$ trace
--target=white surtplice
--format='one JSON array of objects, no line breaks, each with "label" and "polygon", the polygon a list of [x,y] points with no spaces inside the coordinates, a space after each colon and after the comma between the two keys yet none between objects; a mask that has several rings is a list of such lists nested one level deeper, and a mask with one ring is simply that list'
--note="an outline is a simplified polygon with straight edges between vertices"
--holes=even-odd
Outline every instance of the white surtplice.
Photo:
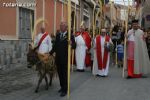
[{"label": "white surtplice", "polygon": [[[38,52],[42,54],[49,53],[50,52],[52,48],[51,37],[48,35],[47,35],[42,42],[38,49]],[[41,38],[45,33],[44,34],[40,33],[39,33],[35,39],[34,43],[35,47],[39,45],[38,44]]]},{"label": "white surtplice", "polygon": [[[106,65],[106,66],[105,70],[104,67],[101,71],[98,67],[97,55],[96,48],[96,40],[95,38],[94,48],[95,48],[94,52],[94,56],[93,69],[93,75],[107,76],[109,71],[110,55],[110,53],[108,53],[108,57]],[[101,48],[102,56],[102,60],[103,62],[104,51],[105,37],[102,37],[101,35]],[[112,43],[111,39],[110,38],[109,43]]]},{"label": "white surtplice", "polygon": [[76,44],[75,55],[76,61],[77,69],[82,70],[85,68],[85,64],[86,50],[87,48],[84,40],[82,36],[80,35],[76,37],[75,38]]}]

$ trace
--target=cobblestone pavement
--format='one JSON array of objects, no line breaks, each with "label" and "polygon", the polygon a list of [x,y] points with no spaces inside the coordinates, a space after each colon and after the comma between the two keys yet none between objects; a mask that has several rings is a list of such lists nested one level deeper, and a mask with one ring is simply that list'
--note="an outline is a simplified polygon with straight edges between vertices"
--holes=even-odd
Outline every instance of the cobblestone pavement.
[{"label": "cobblestone pavement", "polygon": [[32,87],[33,85],[31,82],[34,74],[36,73],[32,71],[31,70],[24,67],[25,68],[17,68],[14,70],[7,72],[0,71],[0,94],[1,94],[3,95],[8,94],[15,91],[20,90],[26,89]]},{"label": "cobblestone pavement", "polygon": [[[132,79],[128,80],[121,77],[121,73],[122,69],[114,68],[116,67],[111,67],[110,70],[109,77],[105,78],[94,77],[89,69],[82,73],[76,72],[71,73],[71,89],[70,100],[150,100],[150,74],[149,76],[148,74],[149,78],[137,79]],[[42,83],[39,90],[39,93],[34,93],[35,88],[37,83],[37,74],[34,70],[28,69],[24,67],[20,67],[10,72],[4,72],[0,71],[0,100],[66,100],[67,98],[68,97],[63,97],[63,98],[58,95],[60,95],[57,91],[60,89],[59,84],[58,77],[54,77],[53,85],[48,89],[50,90],[45,90],[45,82]]]}]

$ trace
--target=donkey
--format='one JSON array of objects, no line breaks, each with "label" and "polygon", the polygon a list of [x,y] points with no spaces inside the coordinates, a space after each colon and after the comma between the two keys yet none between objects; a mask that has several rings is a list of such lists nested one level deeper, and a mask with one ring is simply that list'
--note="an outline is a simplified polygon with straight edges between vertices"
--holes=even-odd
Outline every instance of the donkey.
[{"label": "donkey", "polygon": [[[29,50],[27,54],[27,63],[28,61],[27,67],[29,68],[33,68],[31,67],[36,66],[36,71],[38,71],[39,77],[38,83],[36,88],[35,93],[37,93],[39,89],[39,87],[43,79],[45,79],[46,85],[46,89],[47,91],[50,85],[51,87],[52,83],[53,77],[56,72],[56,67],[55,63],[54,56],[50,55],[49,54],[48,61],[46,64],[45,62],[40,60],[38,53],[35,48],[34,50],[31,45],[30,43],[29,45],[29,49],[27,50]],[[49,78],[49,84],[48,81],[47,74]]]}]

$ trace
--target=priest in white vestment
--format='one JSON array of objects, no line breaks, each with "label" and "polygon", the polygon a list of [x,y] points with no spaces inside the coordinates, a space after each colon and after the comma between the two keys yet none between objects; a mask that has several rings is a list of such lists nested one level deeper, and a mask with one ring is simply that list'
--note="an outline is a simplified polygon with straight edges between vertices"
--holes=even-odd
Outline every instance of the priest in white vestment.
[{"label": "priest in white vestment", "polygon": [[101,35],[96,36],[94,46],[94,55],[93,70],[93,75],[104,77],[108,76],[109,69],[110,57],[110,50],[109,46],[113,44],[111,39],[110,37],[106,35],[106,29],[102,29],[101,31]]},{"label": "priest in white vestment", "polygon": [[88,32],[85,31],[85,29],[84,25],[81,25],[80,28],[80,32],[76,32],[76,36],[75,38],[76,44],[75,55],[76,65],[77,67],[77,71],[82,72],[84,72],[85,67],[89,67],[91,63],[90,55],[89,54],[91,46],[91,38]]}]

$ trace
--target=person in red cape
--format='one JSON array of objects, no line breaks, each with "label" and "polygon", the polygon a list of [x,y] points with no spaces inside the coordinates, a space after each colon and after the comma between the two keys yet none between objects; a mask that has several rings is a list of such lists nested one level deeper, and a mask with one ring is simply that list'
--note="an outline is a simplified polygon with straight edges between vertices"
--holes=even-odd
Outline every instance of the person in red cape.
[{"label": "person in red cape", "polygon": [[111,45],[113,44],[111,38],[107,35],[106,34],[106,29],[102,29],[101,31],[101,35],[96,36],[94,46],[94,50],[95,48],[94,53],[94,57],[93,70],[93,74],[98,76],[105,77],[108,75],[109,64],[110,60],[110,51],[109,53],[110,49],[110,45]]},{"label": "person in red cape", "polygon": [[76,63],[77,67],[77,71],[82,72],[84,72],[85,66],[87,67],[91,65],[91,59],[89,49],[90,51],[91,45],[91,38],[88,32],[85,31],[85,28],[83,24],[80,26],[80,32],[76,32],[76,36],[75,39],[76,43],[75,56]]}]

